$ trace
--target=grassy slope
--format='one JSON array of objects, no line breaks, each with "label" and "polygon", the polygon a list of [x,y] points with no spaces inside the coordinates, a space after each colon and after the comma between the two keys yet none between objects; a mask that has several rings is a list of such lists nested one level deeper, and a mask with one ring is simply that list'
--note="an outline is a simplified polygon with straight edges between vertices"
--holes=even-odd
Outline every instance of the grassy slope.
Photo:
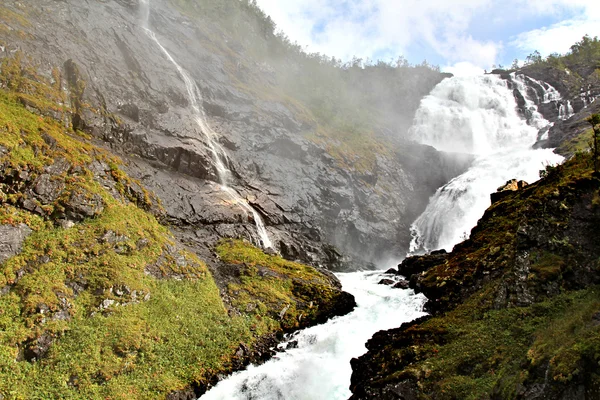
[{"label": "grassy slope", "polygon": [[[262,336],[296,326],[293,320],[299,314],[289,313],[282,322],[278,317],[282,304],[264,302],[260,312],[242,312],[232,316],[223,303],[216,285],[204,263],[176,243],[170,233],[147,210],[160,207],[148,192],[131,189],[136,184],[119,169],[121,160],[88,142],[84,136],[52,118],[68,116],[72,102],[61,89],[61,76],[57,69],[49,79],[38,75],[21,55],[3,61],[0,77],[4,89],[0,90],[0,147],[6,151],[0,153],[0,225],[26,224],[34,231],[26,240],[21,253],[0,264],[0,288],[7,286],[11,290],[0,297],[0,395],[6,398],[120,398],[127,399],[158,398],[194,383],[201,385],[230,370],[240,343],[250,347]],[[274,288],[270,283],[279,283],[279,279],[254,277],[251,284],[242,281],[237,288],[262,300],[264,292],[293,303],[298,299],[287,279]],[[74,193],[86,201],[95,199],[104,206],[92,216],[63,229],[56,219],[64,217]],[[34,197],[36,179],[60,163],[68,165],[67,171],[51,175],[51,182],[62,186],[61,195],[46,204]],[[310,267],[294,265],[290,271],[301,270],[316,301],[330,299],[334,290],[329,279]],[[246,249],[243,263],[259,259],[265,269],[281,273],[282,262],[244,244],[237,243]],[[42,341],[52,341],[49,350],[34,358],[26,354]],[[109,167],[104,173],[92,172],[91,163],[102,163]],[[22,206],[31,199],[37,207],[34,214]],[[228,255],[228,262],[239,263],[237,253]],[[84,83],[80,83],[71,93],[84,91]]]}]

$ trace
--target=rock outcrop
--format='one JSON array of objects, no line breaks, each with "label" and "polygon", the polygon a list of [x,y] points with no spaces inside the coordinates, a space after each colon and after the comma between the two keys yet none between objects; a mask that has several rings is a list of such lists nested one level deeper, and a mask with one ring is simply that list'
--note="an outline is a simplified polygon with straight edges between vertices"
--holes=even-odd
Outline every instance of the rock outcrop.
[{"label": "rock outcrop", "polygon": [[528,185],[528,183],[522,180],[512,179],[503,185],[498,188],[496,192],[491,194],[490,196],[492,204],[493,204],[510,194],[510,192],[518,191],[522,189]]}]

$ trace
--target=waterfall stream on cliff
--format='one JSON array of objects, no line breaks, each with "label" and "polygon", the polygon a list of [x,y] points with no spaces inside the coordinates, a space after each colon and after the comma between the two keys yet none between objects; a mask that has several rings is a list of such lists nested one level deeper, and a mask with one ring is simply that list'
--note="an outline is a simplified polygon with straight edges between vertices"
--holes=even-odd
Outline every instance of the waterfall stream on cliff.
[{"label": "waterfall stream on cliff", "polygon": [[[490,194],[507,181],[514,178],[532,183],[538,179],[538,174],[547,164],[559,164],[563,159],[548,149],[531,149],[538,136],[538,130],[550,125],[539,112],[521,75],[512,75],[513,86],[523,95],[526,121],[519,116],[513,93],[508,87],[506,81],[494,75],[457,77],[444,80],[421,102],[411,133],[414,139],[442,151],[470,153],[476,157],[470,168],[463,174],[455,178],[437,191],[422,214],[412,225],[413,239],[410,252],[419,253],[442,248],[450,251],[454,245],[467,238],[471,229],[490,204]],[[554,88],[535,81],[544,91],[544,96],[537,101],[543,102],[559,100],[560,96]]]},{"label": "waterfall stream on cliff", "polygon": [[228,186],[229,181],[232,174],[227,166],[228,160],[227,154],[218,141],[218,136],[214,130],[208,125],[202,104],[202,97],[199,89],[187,71],[176,62],[176,61],[160,42],[155,34],[149,27],[150,7],[149,0],[140,0],[142,19],[142,27],[147,34],[159,48],[164,55],[174,66],[185,85],[189,102],[193,113],[193,117],[200,131],[204,137],[206,145],[212,157],[213,163],[216,170],[221,188],[231,199],[233,203],[237,205],[243,210],[246,215],[251,214],[253,218],[261,244],[263,248],[272,248],[272,244],[261,216],[253,207],[232,188]]},{"label": "waterfall stream on cliff", "polygon": [[349,389],[351,370],[349,360],[366,352],[365,344],[376,331],[398,327],[402,322],[407,322],[424,315],[422,311],[425,299],[422,295],[416,295],[410,290],[401,290],[378,284],[382,276],[381,272],[358,272],[356,273],[342,273],[337,275],[346,291],[351,293],[355,296],[358,306],[352,313],[342,317],[337,317],[324,324],[303,330],[290,338],[290,342],[297,343],[297,347],[278,354],[275,358],[260,366],[250,366],[247,370],[236,373],[216,386],[200,398],[204,400],[301,400],[326,400],[347,399],[351,394]]}]

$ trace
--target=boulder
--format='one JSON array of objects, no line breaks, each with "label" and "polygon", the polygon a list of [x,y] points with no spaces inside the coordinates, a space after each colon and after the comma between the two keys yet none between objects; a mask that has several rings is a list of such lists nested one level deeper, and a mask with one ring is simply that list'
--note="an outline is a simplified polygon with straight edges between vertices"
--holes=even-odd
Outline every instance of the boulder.
[{"label": "boulder", "polygon": [[402,289],[408,289],[409,287],[409,282],[406,280],[401,280],[394,284],[393,288]]},{"label": "boulder", "polygon": [[528,183],[521,180],[513,179],[508,181],[503,185],[498,188],[496,192],[490,195],[492,204],[493,204],[499,201],[514,192],[522,189],[528,185]]}]

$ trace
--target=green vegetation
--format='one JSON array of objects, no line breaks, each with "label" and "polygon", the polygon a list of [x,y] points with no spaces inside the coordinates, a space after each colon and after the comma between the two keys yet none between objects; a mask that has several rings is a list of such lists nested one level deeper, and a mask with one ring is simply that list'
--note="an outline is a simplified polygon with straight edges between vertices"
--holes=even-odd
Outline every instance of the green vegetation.
[{"label": "green vegetation", "polygon": [[224,240],[217,247],[217,253],[225,263],[243,265],[238,283],[231,283],[228,287],[228,293],[233,299],[233,304],[238,310],[251,313],[256,320],[256,325],[277,326],[281,325],[283,329],[288,330],[304,326],[306,321],[318,319],[323,307],[329,307],[339,292],[333,288],[331,278],[310,267],[297,263],[285,260],[279,256],[268,255],[246,242],[239,240]]},{"label": "green vegetation", "polygon": [[591,147],[594,166],[594,172],[597,174],[600,170],[600,143],[599,145],[600,137],[600,114],[592,114],[587,120],[592,127],[592,140]]},{"label": "green vegetation", "polygon": [[[549,372],[547,379],[566,383],[582,372],[580,368],[587,364],[593,365],[598,362],[600,351],[600,333],[594,317],[600,310],[600,287],[595,287],[563,294],[531,306],[496,310],[481,307],[481,300],[476,296],[441,318],[434,318],[417,327],[420,332],[439,332],[435,340],[421,343],[416,351],[418,362],[402,372],[416,377],[427,377],[424,392],[435,393],[439,399],[479,399],[488,397],[490,393],[496,393],[503,399],[517,398],[518,386],[530,380],[543,379],[547,368]],[[404,352],[415,351],[407,348]],[[397,355],[406,357],[406,353]]]}]

